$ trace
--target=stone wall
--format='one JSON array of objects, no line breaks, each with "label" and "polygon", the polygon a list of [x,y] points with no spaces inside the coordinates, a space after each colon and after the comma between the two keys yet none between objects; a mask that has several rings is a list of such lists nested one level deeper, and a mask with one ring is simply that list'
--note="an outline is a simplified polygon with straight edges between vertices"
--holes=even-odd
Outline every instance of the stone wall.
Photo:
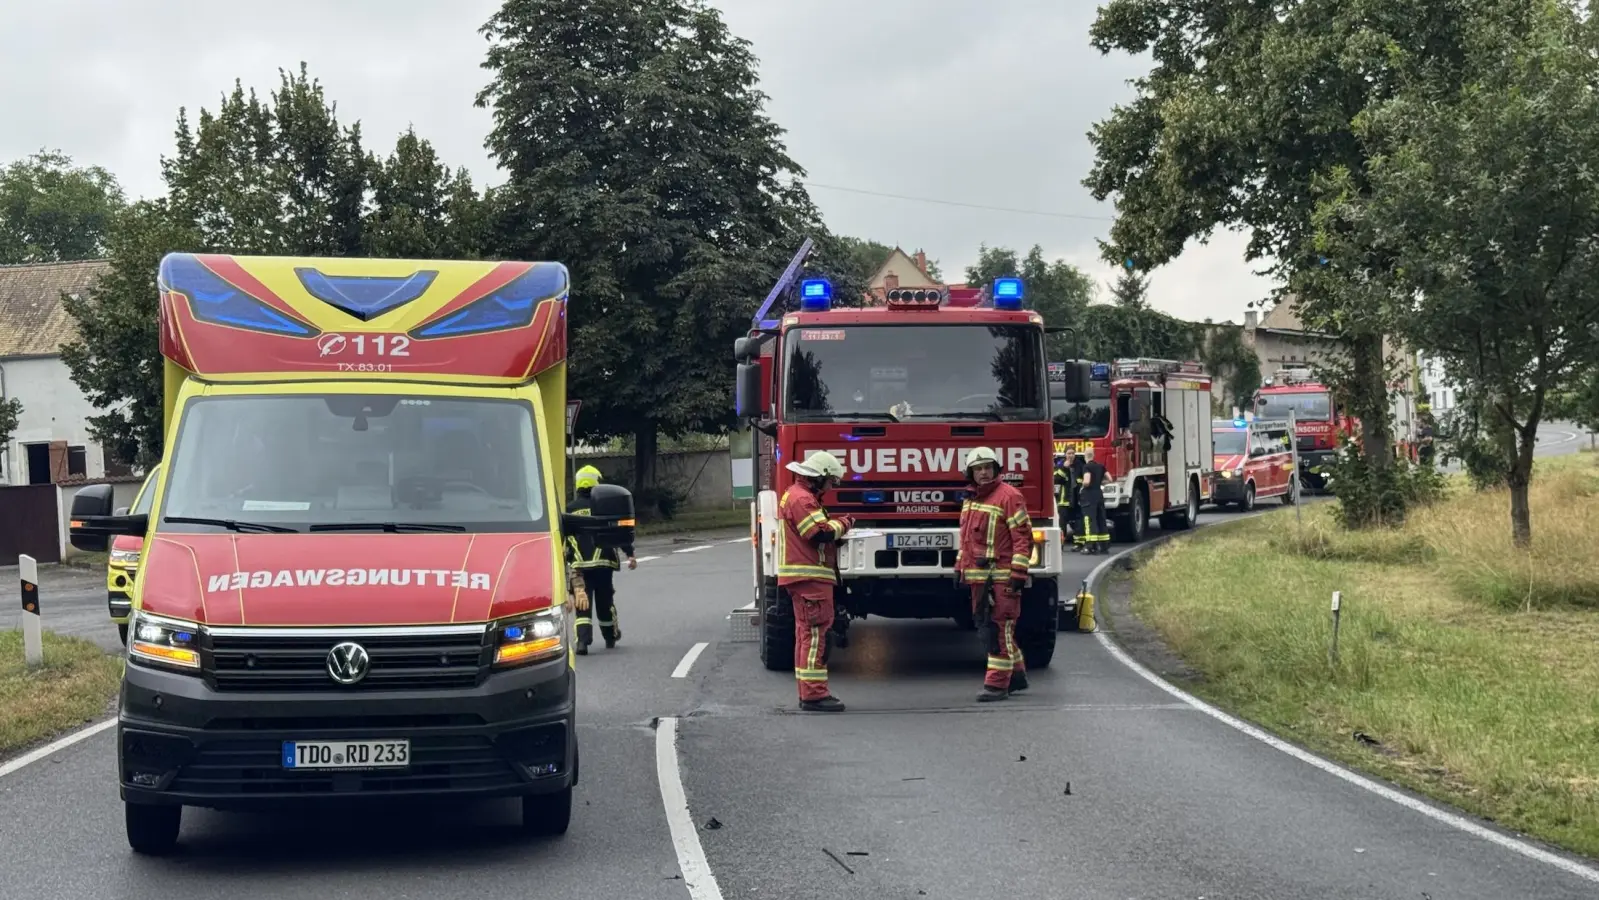
[{"label": "stone wall", "polygon": [[[655,461],[658,484],[671,494],[683,496],[680,509],[713,509],[734,507],[730,451],[722,450],[660,453]],[[635,461],[632,455],[584,455],[576,457],[576,466],[592,465],[599,469],[607,482],[632,486]]]}]

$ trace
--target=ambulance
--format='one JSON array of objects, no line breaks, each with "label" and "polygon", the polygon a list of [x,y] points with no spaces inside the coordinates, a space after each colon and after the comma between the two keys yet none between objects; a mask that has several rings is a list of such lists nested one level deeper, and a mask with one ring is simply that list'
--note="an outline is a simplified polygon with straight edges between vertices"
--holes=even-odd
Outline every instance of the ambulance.
[{"label": "ambulance", "polygon": [[[142,536],[118,535],[111,541],[107,569],[108,611],[113,622],[117,625],[121,642],[126,645],[132,606],[132,592],[142,551]],[[154,494],[152,487],[160,468],[155,465],[146,476],[131,508],[118,508],[115,515],[125,515],[130,512],[148,515]]]},{"label": "ambulance", "polygon": [[118,534],[142,539],[117,720],[117,770],[128,841],[136,853],[160,854],[175,847],[184,806],[227,810],[407,798],[520,798],[523,827],[539,835],[565,833],[580,766],[574,723],[576,680],[561,543],[571,533],[631,539],[632,497],[613,485],[594,490],[593,517],[566,516],[563,469],[568,271],[558,263],[255,257],[175,253],[161,260],[158,276],[165,449],[148,510],[113,515],[109,486],[86,487],[74,499],[70,539],[80,550],[103,550]]}]

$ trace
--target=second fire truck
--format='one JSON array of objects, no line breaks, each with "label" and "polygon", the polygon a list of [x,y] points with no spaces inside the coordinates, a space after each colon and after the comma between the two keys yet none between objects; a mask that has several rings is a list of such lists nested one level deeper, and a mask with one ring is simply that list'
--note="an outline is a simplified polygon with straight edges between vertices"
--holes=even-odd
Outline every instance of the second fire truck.
[{"label": "second fire truck", "polygon": [[756,429],[753,577],[762,661],[772,671],[793,666],[794,627],[791,609],[776,585],[777,501],[795,477],[784,465],[821,449],[836,455],[846,471],[842,485],[822,498],[828,511],[853,516],[861,537],[846,542],[841,553],[838,634],[845,639],[851,618],[949,618],[973,628],[969,593],[953,581],[966,456],[974,447],[992,447],[1002,460],[1002,478],[1021,489],[1033,521],[1034,557],[1016,636],[1030,668],[1045,668],[1053,655],[1061,604],[1073,605],[1075,592],[1057,590],[1064,556],[1052,489],[1051,440],[1043,322],[1039,313],[1023,309],[1021,280],[998,278],[980,306],[953,307],[942,289],[891,289],[883,306],[835,308],[828,282],[816,278],[799,284],[799,310],[766,317],[767,310],[787,289],[808,251],[804,247],[756,317],[750,335],[737,341],[736,412]]},{"label": "second fire truck", "polygon": [[[1359,435],[1359,421],[1349,413],[1329,386],[1317,379],[1309,366],[1293,365],[1283,367],[1258,390],[1255,397],[1254,415],[1267,420],[1294,417],[1301,486],[1319,492],[1329,488],[1332,463],[1342,442],[1356,440]],[[1390,417],[1395,443],[1395,456],[1417,461],[1418,418],[1412,396],[1402,385],[1390,385]]]},{"label": "second fire truck", "polygon": [[1215,485],[1212,445],[1211,379],[1199,362],[1138,358],[1101,363],[1078,361],[1052,364],[1052,411],[1055,453],[1071,447],[1080,452],[1091,447],[1108,474],[1103,490],[1108,514],[1116,538],[1134,543],[1143,539],[1151,516],[1157,516],[1163,529],[1189,529],[1197,520],[1201,504],[1209,502]]}]

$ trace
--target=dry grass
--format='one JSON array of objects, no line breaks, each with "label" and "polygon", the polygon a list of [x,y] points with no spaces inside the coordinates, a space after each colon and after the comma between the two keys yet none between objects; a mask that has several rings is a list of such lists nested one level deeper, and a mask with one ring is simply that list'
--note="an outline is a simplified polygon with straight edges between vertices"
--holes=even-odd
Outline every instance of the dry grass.
[{"label": "dry grass", "polygon": [[5,758],[34,743],[104,717],[109,703],[117,692],[122,672],[122,660],[87,641],[45,632],[43,650],[44,666],[32,672],[25,667],[21,631],[0,631],[0,758]]},{"label": "dry grass", "polygon": [[[1507,495],[1454,490],[1444,503],[1415,515],[1403,528],[1359,535],[1338,531],[1325,507],[1304,509],[1304,526],[1296,529],[1294,511],[1282,511],[1176,542],[1158,551],[1137,576],[1133,607],[1203,679],[1194,691],[1301,744],[1371,770],[1504,824],[1592,856],[1599,856],[1599,558],[1593,537],[1599,530],[1599,457],[1581,454],[1541,463],[1532,491],[1534,545],[1528,555],[1510,549]],[[1338,663],[1329,661],[1332,591],[1343,591]],[[1380,742],[1375,746],[1353,739],[1357,731]]]}]

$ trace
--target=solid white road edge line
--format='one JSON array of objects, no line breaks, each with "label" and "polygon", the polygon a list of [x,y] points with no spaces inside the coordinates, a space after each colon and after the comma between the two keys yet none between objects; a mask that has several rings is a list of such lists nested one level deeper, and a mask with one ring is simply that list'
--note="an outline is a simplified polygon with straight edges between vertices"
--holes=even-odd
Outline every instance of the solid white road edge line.
[{"label": "solid white road edge line", "polygon": [[690,812],[681,779],[677,748],[677,717],[662,717],[656,731],[656,760],[659,787],[681,873],[692,900],[722,900],[722,893],[711,871]]},{"label": "solid white road edge line", "polygon": [[695,552],[710,549],[712,545],[703,545],[680,549],[673,551],[675,553],[684,553]]},{"label": "solid white road edge line", "polygon": [[682,678],[686,677],[699,656],[708,646],[708,642],[699,642],[688,650],[671,674],[671,678]]},{"label": "solid white road edge line", "polygon": [[739,538],[731,539],[726,541],[725,543],[730,544],[737,544],[746,543],[750,540],[748,537],[741,537]]},{"label": "solid white road edge line", "polygon": [[[1181,690],[1135,660],[1104,631],[1095,631],[1094,636],[1113,657],[1150,683],[1199,711],[1236,730],[1347,782],[1439,822],[1531,859],[1550,865],[1582,879],[1599,883],[1599,870],[1509,836],[1405,794],[1356,773],[1272,735],[1253,725],[1228,714]],[[1119,558],[1142,547],[1133,547],[1111,556],[1097,566],[1088,576],[1089,584],[1097,590],[1099,577]],[[1243,519],[1247,516],[1236,516],[1229,520]]]},{"label": "solid white road edge line", "polygon": [[107,730],[117,724],[114,717],[89,726],[29,752],[17,758],[0,765],[0,777],[3,777],[81,741]]},{"label": "solid white road edge line", "polygon": [[643,557],[638,557],[636,558],[638,562],[645,562],[655,560],[661,558],[658,556],[647,556]]}]

